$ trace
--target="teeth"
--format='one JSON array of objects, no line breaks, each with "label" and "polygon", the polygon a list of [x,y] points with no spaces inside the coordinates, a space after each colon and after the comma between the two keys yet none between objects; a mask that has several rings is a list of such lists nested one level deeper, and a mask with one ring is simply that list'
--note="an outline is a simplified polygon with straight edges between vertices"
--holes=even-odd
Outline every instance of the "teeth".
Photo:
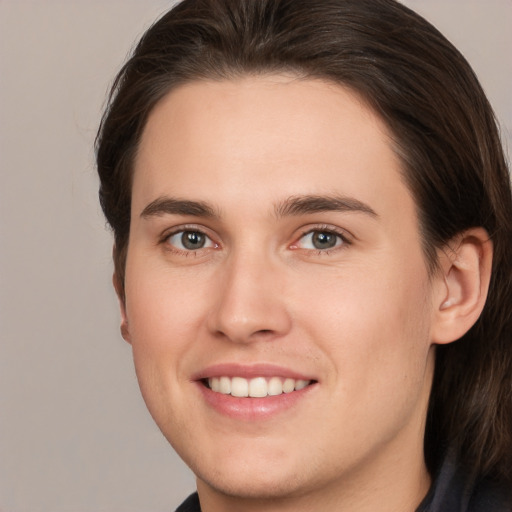
[{"label": "teeth", "polygon": [[220,390],[220,385],[219,378],[214,378],[210,379],[210,386],[213,391],[219,392]]},{"label": "teeth", "polygon": [[283,384],[283,392],[285,393],[289,393],[293,391],[294,391],[295,386],[295,382],[293,379],[288,378],[286,378]]},{"label": "teeth", "polygon": [[246,379],[239,377],[234,377],[231,381],[231,395],[237,397],[249,397],[249,383]]},{"label": "teeth", "polygon": [[261,377],[257,378],[254,378],[249,381],[248,395],[252,397],[263,397],[267,396],[268,392],[268,386],[265,378]]},{"label": "teeth", "polygon": [[306,387],[310,384],[310,381],[304,380],[297,380],[295,386],[295,390],[297,391],[302,389]]},{"label": "teeth", "polygon": [[221,393],[226,394],[230,394],[231,392],[231,379],[228,377],[221,377],[220,380],[220,385],[218,391]]},{"label": "teeth", "polygon": [[290,393],[294,391],[298,391],[309,385],[310,381],[298,379],[298,380],[289,378],[283,379],[279,377],[272,377],[269,379],[262,377],[247,379],[240,377],[232,377],[223,376],[221,377],[208,378],[208,384],[212,391],[218,392],[226,395],[230,394],[235,397],[253,397],[253,398],[279,395],[283,393]]},{"label": "teeth", "polygon": [[269,380],[268,385],[268,395],[273,396],[282,394],[283,390],[282,380],[278,377],[273,377]]}]

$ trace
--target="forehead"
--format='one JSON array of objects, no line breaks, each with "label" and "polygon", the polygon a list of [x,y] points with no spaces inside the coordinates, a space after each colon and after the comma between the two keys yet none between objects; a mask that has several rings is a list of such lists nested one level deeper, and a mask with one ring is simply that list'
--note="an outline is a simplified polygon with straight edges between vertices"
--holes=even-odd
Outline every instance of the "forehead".
[{"label": "forehead", "polygon": [[381,198],[399,192],[412,199],[402,180],[400,160],[393,150],[391,138],[383,121],[351,90],[326,81],[281,75],[270,75],[219,81],[197,81],[180,86],[169,93],[152,111],[142,136],[135,164],[133,191],[133,210],[140,212],[145,205],[163,194],[179,195],[201,200],[228,197],[243,204],[277,201],[293,195],[314,194],[322,195],[336,193],[373,201],[378,209]]}]

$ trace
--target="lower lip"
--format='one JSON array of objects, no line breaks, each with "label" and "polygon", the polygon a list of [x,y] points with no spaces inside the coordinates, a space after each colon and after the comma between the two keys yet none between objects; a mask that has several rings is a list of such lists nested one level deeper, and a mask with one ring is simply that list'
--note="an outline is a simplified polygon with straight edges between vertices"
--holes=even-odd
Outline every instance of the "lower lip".
[{"label": "lower lip", "polygon": [[212,391],[201,382],[197,382],[199,389],[207,404],[219,413],[228,417],[248,421],[265,420],[290,409],[296,406],[309,395],[314,388],[316,388],[316,383],[311,384],[300,390],[273,396],[269,396],[261,398],[253,398],[251,397],[241,398]]}]

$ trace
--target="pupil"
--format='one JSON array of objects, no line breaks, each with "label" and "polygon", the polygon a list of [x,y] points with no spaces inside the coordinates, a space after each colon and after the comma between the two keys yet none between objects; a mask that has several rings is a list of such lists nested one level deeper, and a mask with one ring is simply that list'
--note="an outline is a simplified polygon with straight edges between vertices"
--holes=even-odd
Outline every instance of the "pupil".
[{"label": "pupil", "polygon": [[182,236],[182,243],[185,248],[193,250],[199,249],[203,247],[205,243],[205,237],[202,233],[196,232],[184,232]]},{"label": "pupil", "polygon": [[312,239],[313,244],[316,249],[327,249],[335,247],[336,243],[336,235],[326,232],[314,232]]}]

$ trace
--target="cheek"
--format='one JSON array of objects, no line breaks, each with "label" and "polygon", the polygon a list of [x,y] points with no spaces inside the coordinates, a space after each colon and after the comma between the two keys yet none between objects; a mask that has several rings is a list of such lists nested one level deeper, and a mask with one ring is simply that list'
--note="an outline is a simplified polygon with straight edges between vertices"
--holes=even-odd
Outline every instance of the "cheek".
[{"label": "cheek", "polygon": [[200,280],[190,280],[168,275],[168,271],[158,265],[146,265],[147,258],[138,258],[138,255],[131,255],[126,274],[126,310],[136,372],[140,387],[145,400],[152,414],[157,417],[165,412],[157,408],[171,400],[179,400],[175,392],[188,378],[185,368],[190,355],[190,348],[198,337],[198,330],[201,324],[201,312],[204,308],[202,301],[207,294],[199,286]]},{"label": "cheek", "polygon": [[189,383],[186,368],[191,355],[190,350],[197,338],[198,314],[202,293],[197,293],[197,288],[188,286],[175,279],[168,279],[163,272],[139,266],[127,269],[126,289],[127,305],[127,312],[135,369],[141,392],[148,409],[155,422],[163,429],[164,434],[172,444],[176,439],[180,439],[180,432],[187,432],[187,417],[185,413],[189,408],[182,391]]},{"label": "cheek", "polygon": [[[316,341],[329,358],[338,382],[354,388],[349,396],[356,397],[371,389],[398,387],[415,380],[419,385],[424,374],[430,343],[430,318],[428,278],[421,259],[419,264],[411,267],[376,264],[374,270],[370,265],[363,268],[351,268],[349,273],[340,274],[330,281],[329,286],[320,287],[313,282],[313,277],[305,286],[309,295],[309,299],[295,302],[303,305],[295,317],[302,318],[302,328],[308,331],[308,336]],[[388,272],[381,272],[384,267]]]},{"label": "cheek", "polygon": [[135,260],[132,267],[127,269],[126,293],[127,297],[127,314],[131,336],[133,340],[134,350],[143,349],[154,352],[161,353],[168,351],[172,353],[179,352],[183,346],[189,343],[187,333],[197,328],[200,321],[202,311],[205,307],[204,300],[208,294],[204,288],[204,280],[186,278],[177,274],[170,275],[166,269],[147,268],[137,265]]}]

